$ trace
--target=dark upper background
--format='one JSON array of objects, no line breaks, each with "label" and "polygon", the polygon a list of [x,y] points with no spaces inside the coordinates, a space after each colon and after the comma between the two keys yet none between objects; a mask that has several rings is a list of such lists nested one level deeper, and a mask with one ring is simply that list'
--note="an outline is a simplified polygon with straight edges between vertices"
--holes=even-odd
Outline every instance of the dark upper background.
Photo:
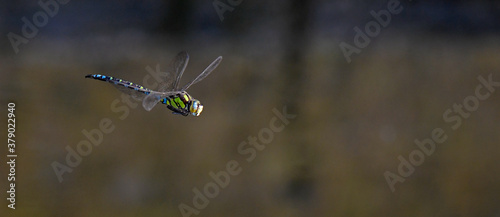
[{"label": "dark upper background", "polygon": [[[181,216],[178,207],[181,202],[192,206],[193,187],[200,189],[211,180],[208,172],[222,170],[230,159],[240,162],[242,170],[198,216],[499,216],[500,170],[498,166],[499,97],[495,91],[454,131],[442,118],[445,111],[474,93],[479,76],[500,80],[500,37],[500,2],[493,1],[401,1],[404,11],[393,16],[389,25],[347,63],[339,47],[340,42],[353,43],[355,25],[362,28],[372,19],[369,11],[387,9],[387,1],[244,1],[220,20],[211,1],[71,1],[60,9],[28,44],[21,45],[16,55],[6,36],[10,31],[20,35],[23,17],[30,19],[40,8],[37,1],[0,2],[0,39],[1,101],[4,107],[10,100],[17,103],[17,207],[15,211],[6,210],[6,202],[0,210],[11,216]],[[205,110],[198,118],[174,116],[161,105],[149,112],[133,107],[123,121],[119,117],[124,113],[111,110],[111,103],[121,94],[108,84],[83,78],[88,73],[100,73],[142,83],[148,66],[163,68],[181,50],[189,51],[191,59],[181,84],[194,77],[219,55],[224,56],[222,63],[207,79],[189,89],[189,93],[204,102]],[[403,183],[398,183],[393,194],[384,177],[385,170],[397,173],[400,155],[406,158],[417,147],[412,141],[429,138],[434,128],[443,128],[448,137]],[[64,181],[60,184],[51,165],[54,161],[65,163],[66,147],[75,148],[85,137],[81,131],[97,128],[102,118],[109,118],[115,127],[72,172],[63,174]],[[268,125],[273,116],[272,109],[282,110],[283,106],[298,116],[249,163],[237,150],[239,144]],[[1,190],[6,191],[6,167],[1,166]],[[6,112],[0,120],[6,121]],[[7,132],[3,124],[0,131]]]}]

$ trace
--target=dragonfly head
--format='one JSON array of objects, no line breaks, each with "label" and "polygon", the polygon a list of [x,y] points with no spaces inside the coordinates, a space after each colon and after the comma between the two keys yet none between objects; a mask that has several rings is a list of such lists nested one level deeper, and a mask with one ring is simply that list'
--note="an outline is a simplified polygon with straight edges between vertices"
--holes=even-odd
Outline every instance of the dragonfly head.
[{"label": "dragonfly head", "polygon": [[203,110],[203,106],[199,100],[193,99],[192,103],[190,105],[189,109],[192,115],[195,116],[199,116]]}]

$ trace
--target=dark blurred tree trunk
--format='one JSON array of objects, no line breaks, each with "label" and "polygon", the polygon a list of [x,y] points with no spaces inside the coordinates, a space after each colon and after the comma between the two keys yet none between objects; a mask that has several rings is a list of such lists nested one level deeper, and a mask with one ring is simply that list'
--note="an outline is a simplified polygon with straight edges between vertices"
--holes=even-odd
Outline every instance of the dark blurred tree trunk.
[{"label": "dark blurred tree trunk", "polygon": [[193,10],[193,2],[189,0],[165,0],[165,4],[166,6],[165,11],[165,15],[161,24],[159,27],[158,31],[174,37],[182,37],[189,33],[189,27],[192,26],[189,18],[191,17]]},{"label": "dark blurred tree trunk", "polygon": [[[283,76],[286,80],[283,89],[283,98],[290,114],[297,114],[296,123],[290,125],[287,129],[287,133],[292,135],[293,140],[288,142],[289,158],[289,162],[293,165],[287,185],[286,191],[286,196],[301,205],[307,205],[311,198],[313,191],[313,181],[311,176],[312,162],[308,143],[304,137],[301,129],[306,129],[309,127],[304,125],[308,121],[300,121],[307,119],[307,114],[301,113],[301,106],[308,106],[306,105],[301,105],[301,97],[305,96],[303,83],[306,76],[305,59],[306,48],[308,43],[308,28],[310,20],[310,12],[312,1],[292,0],[287,15],[289,25],[285,34],[284,47],[285,47]],[[296,206],[301,212],[299,213],[307,215],[308,207]]]},{"label": "dark blurred tree trunk", "polygon": [[309,15],[310,1],[293,0],[291,2],[290,9],[287,15],[288,15],[289,24],[285,39],[285,51],[286,49],[284,60],[285,64],[284,77],[286,78],[285,95],[286,103],[291,111],[297,111],[298,101],[298,97],[302,88],[301,78],[304,77],[304,62],[305,46],[307,42],[306,31]]}]

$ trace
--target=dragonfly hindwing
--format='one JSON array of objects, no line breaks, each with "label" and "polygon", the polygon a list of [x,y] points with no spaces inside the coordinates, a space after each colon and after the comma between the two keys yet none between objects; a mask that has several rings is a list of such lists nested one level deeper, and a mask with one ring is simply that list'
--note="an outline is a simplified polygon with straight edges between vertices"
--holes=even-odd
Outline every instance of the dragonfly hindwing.
[{"label": "dragonfly hindwing", "polygon": [[163,99],[167,97],[169,97],[182,92],[177,91],[165,92],[159,92],[153,91],[147,95],[143,100],[142,104],[145,110],[150,111],[151,111],[153,107],[157,104]]},{"label": "dragonfly hindwing", "polygon": [[143,99],[143,100],[142,104],[145,110],[150,111],[151,111],[154,106],[159,102],[161,98],[161,94],[157,93],[152,93],[148,95]]},{"label": "dragonfly hindwing", "polygon": [[159,85],[158,92],[173,91],[177,90],[178,88],[178,84],[189,61],[189,55],[184,51],[182,52],[181,52],[171,61],[167,67],[165,72],[160,72],[159,75],[160,79],[161,77],[161,81]]}]

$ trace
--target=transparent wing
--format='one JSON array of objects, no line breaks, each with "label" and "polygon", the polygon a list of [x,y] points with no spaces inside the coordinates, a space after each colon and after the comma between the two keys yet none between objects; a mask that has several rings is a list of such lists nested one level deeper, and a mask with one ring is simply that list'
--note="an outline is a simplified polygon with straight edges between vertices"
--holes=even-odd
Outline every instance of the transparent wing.
[{"label": "transparent wing", "polygon": [[[188,56],[187,52],[183,51],[178,54],[175,61],[176,62],[174,68],[175,66],[176,76],[172,91],[173,90],[177,90],[178,89],[179,83],[185,69],[186,68],[189,61],[189,54]],[[176,60],[179,59],[179,61]]]},{"label": "transparent wing", "polygon": [[145,110],[149,111],[152,110],[153,107],[164,98],[168,96],[171,96],[180,93],[180,91],[161,92],[158,92],[154,91],[150,93],[143,99],[143,100],[142,104]]},{"label": "transparent wing", "polygon": [[128,88],[128,87],[123,86],[113,85],[114,86],[123,93],[124,93],[131,96],[132,97],[137,100],[143,100],[147,95],[145,94],[149,93],[150,90],[143,90],[139,89],[137,90]]},{"label": "transparent wing", "polygon": [[184,51],[178,54],[169,64],[165,72],[158,72],[161,80],[158,90],[160,92],[172,91],[177,89],[178,84],[189,61],[189,55]]},{"label": "transparent wing", "polygon": [[182,91],[186,90],[192,85],[199,82],[209,75],[220,63],[222,60],[222,56],[220,56],[212,62],[199,76],[190,82],[180,89]]}]

